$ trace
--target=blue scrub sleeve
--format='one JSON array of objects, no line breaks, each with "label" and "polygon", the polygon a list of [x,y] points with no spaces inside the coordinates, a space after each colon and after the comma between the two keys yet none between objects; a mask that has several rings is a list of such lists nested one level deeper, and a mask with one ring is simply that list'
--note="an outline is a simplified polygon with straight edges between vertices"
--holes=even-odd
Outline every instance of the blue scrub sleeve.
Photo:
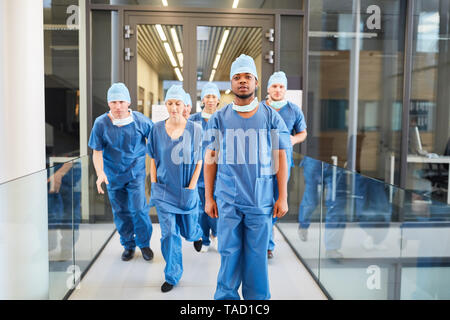
[{"label": "blue scrub sleeve", "polygon": [[144,133],[146,138],[149,139],[150,139],[150,135],[153,127],[153,123],[148,117],[144,116],[143,118],[145,119],[144,122],[144,126],[145,130]]},{"label": "blue scrub sleeve", "polygon": [[284,121],[280,115],[276,112],[272,112],[272,125],[271,129],[276,130],[278,139],[279,139],[279,149],[288,149],[292,147],[290,138],[290,134]]},{"label": "blue scrub sleeve", "polygon": [[202,130],[201,125],[197,124],[195,124],[194,129],[194,145],[193,143],[194,151],[194,163],[196,163],[196,164],[203,159],[202,148],[202,139],[203,141]]},{"label": "blue scrub sleeve", "polygon": [[302,111],[299,107],[296,106],[295,111],[295,118],[294,129],[296,133],[302,132],[303,131],[307,128],[306,123],[303,112]]},{"label": "blue scrub sleeve", "polygon": [[104,131],[101,125],[98,121],[95,121],[93,126],[88,144],[89,147],[94,150],[101,151],[104,149],[103,132]]},{"label": "blue scrub sleeve", "polygon": [[153,125],[150,130],[150,132],[148,136],[147,147],[147,154],[148,154],[150,158],[154,159],[155,157],[155,151],[154,153],[155,147],[155,136],[156,126]]},{"label": "blue scrub sleeve", "polygon": [[204,141],[205,146],[205,150],[207,149],[215,151],[219,150],[219,139],[218,135],[219,129],[217,114],[217,112],[213,114],[213,115],[209,120],[207,124]]}]

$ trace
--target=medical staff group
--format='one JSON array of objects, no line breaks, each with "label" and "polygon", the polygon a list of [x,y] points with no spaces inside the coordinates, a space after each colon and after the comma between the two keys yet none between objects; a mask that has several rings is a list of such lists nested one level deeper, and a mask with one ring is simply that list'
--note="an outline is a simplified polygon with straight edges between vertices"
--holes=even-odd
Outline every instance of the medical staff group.
[{"label": "medical staff group", "polygon": [[[154,123],[146,116],[130,109],[131,99],[127,87],[121,83],[114,83],[106,93],[110,111],[95,119],[88,146],[93,149],[93,161],[97,176],[98,193],[105,194],[102,185],[106,186],[121,244],[124,248],[122,260],[127,261],[133,258],[136,246],[140,248],[144,260],[152,260],[153,252],[150,247],[152,225],[149,215],[150,205],[155,205],[161,230],[161,250],[166,263],[161,291],[167,292],[177,285],[183,274],[182,249],[182,237],[192,243],[196,252],[206,252],[210,246],[216,247],[221,257],[221,262],[214,299],[236,300],[241,298],[237,290],[242,286],[243,299],[260,300],[270,299],[268,272],[268,259],[273,257],[274,245],[272,231],[274,222],[288,212],[287,185],[293,163],[293,146],[306,139],[306,125],[302,111],[297,105],[285,100],[287,78],[283,71],[275,72],[268,81],[268,100],[259,102],[256,96],[259,79],[253,57],[242,54],[232,64],[230,74],[231,89],[234,95],[233,102],[219,110],[220,92],[216,85],[210,82],[201,91],[202,112],[191,115],[192,99],[179,85],[170,86],[164,101],[169,115],[168,119]],[[147,154],[150,158],[151,198],[148,204],[145,195],[145,161]]]}]

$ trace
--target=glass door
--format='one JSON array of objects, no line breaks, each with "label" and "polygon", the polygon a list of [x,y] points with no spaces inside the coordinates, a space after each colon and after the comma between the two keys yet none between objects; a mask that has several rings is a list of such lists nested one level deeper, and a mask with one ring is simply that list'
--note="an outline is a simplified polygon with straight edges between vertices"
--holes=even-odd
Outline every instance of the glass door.
[{"label": "glass door", "polygon": [[254,57],[259,77],[258,100],[264,99],[267,93],[266,83],[274,70],[274,15],[248,15],[173,13],[125,12],[124,23],[124,80],[129,88],[132,99],[132,108],[141,112],[156,122],[167,118],[163,102],[166,90],[173,84],[181,84],[191,96],[193,104],[192,113],[200,111],[200,94],[204,85],[211,81],[217,84],[222,94],[220,105],[224,106],[232,101],[229,73],[233,61],[242,53]]},{"label": "glass door", "polygon": [[252,56],[255,62],[259,79],[259,87],[257,91],[257,96],[260,101],[266,97],[267,91],[266,85],[269,77],[274,71],[273,64],[274,56],[273,39],[264,36],[267,32],[269,35],[273,25],[272,19],[254,17],[250,19],[213,18],[205,17],[206,18],[193,20],[196,37],[195,55],[196,61],[196,76],[194,89],[195,101],[193,104],[193,112],[201,112],[201,91],[204,85],[210,82],[216,83],[221,93],[220,108],[230,103],[233,99],[230,82],[230,71],[232,62],[241,54]]}]

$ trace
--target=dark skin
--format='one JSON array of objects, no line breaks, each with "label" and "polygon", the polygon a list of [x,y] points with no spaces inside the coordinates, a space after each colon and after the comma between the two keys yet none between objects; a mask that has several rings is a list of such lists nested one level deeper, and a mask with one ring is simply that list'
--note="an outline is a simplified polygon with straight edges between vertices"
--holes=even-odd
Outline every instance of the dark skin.
[{"label": "dark skin", "polygon": [[[205,211],[211,218],[218,218],[219,213],[216,202],[213,197],[213,188],[217,170],[217,155],[214,150],[206,150],[204,170],[205,190]],[[251,73],[241,73],[233,76],[231,82],[231,87],[235,97],[233,102],[237,105],[242,106],[250,104],[255,98],[255,91],[258,85],[258,81]],[[286,152],[283,150],[274,150],[274,157],[277,157],[279,162],[279,170],[276,172],[279,192],[279,196],[274,206],[273,217],[282,217],[288,212],[287,193],[287,167]],[[247,119],[252,117],[258,110],[259,106],[250,112],[236,112],[242,117]]]}]

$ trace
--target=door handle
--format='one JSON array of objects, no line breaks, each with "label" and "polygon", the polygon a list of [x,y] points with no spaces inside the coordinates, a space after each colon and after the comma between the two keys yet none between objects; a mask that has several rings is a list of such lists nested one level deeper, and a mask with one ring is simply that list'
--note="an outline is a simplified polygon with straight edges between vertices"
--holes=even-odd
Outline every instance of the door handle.
[{"label": "door handle", "polygon": [[274,42],[274,30],[275,29],[271,28],[267,31],[269,32],[266,32],[265,36],[268,40],[270,42]]},{"label": "door handle", "polygon": [[267,63],[273,64],[274,62],[274,58],[273,60],[274,55],[274,51],[272,50],[271,50],[265,55],[265,59],[269,62]]},{"label": "door handle", "polygon": [[134,57],[134,53],[132,52],[130,48],[125,48],[125,56],[124,54],[125,61],[130,61],[132,56],[133,57]]}]

